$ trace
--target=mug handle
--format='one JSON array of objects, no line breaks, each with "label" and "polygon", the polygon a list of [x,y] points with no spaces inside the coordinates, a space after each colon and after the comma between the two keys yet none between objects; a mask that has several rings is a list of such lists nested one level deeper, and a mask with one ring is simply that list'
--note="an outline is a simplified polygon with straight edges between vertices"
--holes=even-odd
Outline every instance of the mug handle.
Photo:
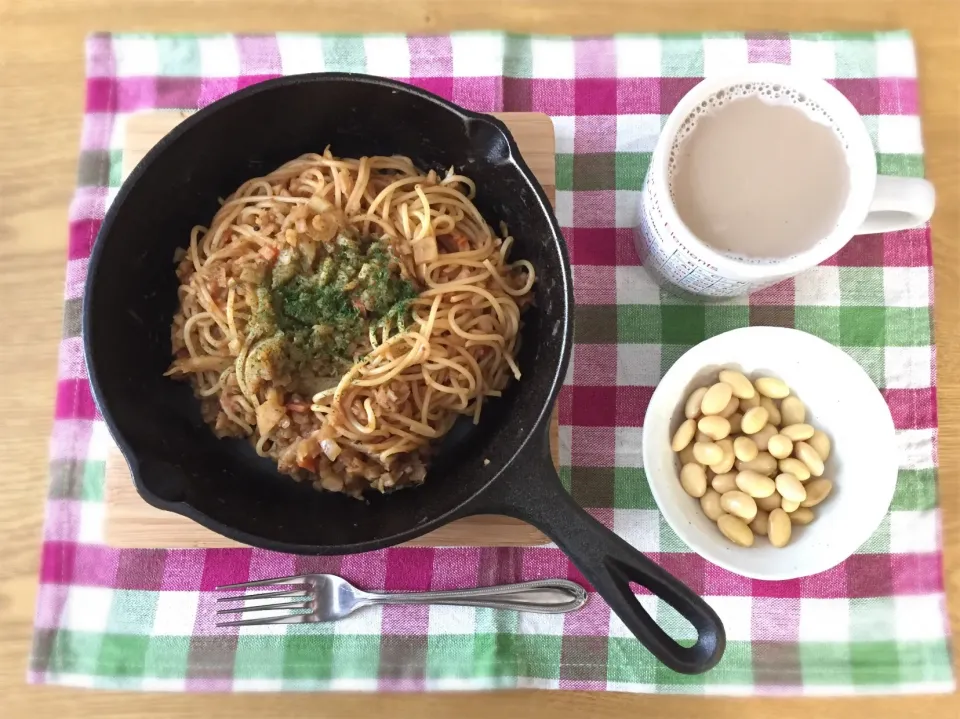
[{"label": "mug handle", "polygon": [[867,216],[855,234],[870,234],[907,229],[920,226],[927,222],[933,214],[935,202],[935,191],[932,183],[924,179],[878,175],[873,198]]}]

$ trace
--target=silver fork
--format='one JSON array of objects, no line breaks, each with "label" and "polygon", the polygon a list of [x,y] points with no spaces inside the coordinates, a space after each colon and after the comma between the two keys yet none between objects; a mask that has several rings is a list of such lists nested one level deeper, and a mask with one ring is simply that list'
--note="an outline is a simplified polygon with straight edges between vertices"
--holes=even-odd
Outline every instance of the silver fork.
[{"label": "silver fork", "polygon": [[562,579],[541,580],[522,583],[460,590],[401,593],[384,593],[366,592],[358,589],[340,577],[328,574],[306,574],[295,576],[219,586],[218,590],[294,585],[295,589],[255,594],[242,594],[219,598],[218,602],[284,598],[290,601],[218,610],[218,615],[291,609],[308,611],[263,618],[243,619],[217,623],[217,627],[230,626],[326,622],[342,618],[365,606],[388,604],[435,604],[482,607],[552,614],[571,612],[583,606],[588,598],[586,591],[576,583]]}]

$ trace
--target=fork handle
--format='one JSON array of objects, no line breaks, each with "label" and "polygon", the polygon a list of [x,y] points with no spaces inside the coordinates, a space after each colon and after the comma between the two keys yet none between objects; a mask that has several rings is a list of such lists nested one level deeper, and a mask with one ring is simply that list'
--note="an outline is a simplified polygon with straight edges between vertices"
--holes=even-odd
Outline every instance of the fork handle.
[{"label": "fork handle", "polygon": [[587,602],[588,594],[580,585],[568,580],[552,579],[505,585],[459,590],[418,592],[378,593],[364,592],[364,604],[431,604],[481,607],[549,614],[566,613],[580,608]]}]

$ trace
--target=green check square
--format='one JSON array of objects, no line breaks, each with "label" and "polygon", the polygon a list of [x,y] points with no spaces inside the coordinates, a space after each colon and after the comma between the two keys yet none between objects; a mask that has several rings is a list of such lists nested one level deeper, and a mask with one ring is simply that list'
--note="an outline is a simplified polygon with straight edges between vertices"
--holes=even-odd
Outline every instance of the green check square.
[{"label": "green check square", "polygon": [[479,634],[506,634],[513,635],[518,633],[520,614],[513,612],[504,612],[486,608],[477,608],[475,615],[475,624],[473,631]]},{"label": "green check square", "polygon": [[118,635],[127,634],[148,634],[152,632],[159,594],[157,591],[116,589],[112,593],[112,602],[108,616],[107,631]]},{"label": "green check square", "polygon": [[857,39],[835,44],[836,72],[836,78],[875,78],[877,74],[877,46],[873,40]]},{"label": "green check square", "polygon": [[661,45],[661,77],[702,77],[704,73],[704,54],[702,36],[698,34],[687,34],[683,35],[673,35]]},{"label": "green check square", "polygon": [[282,676],[286,679],[330,679],[332,671],[334,635],[329,633],[324,635],[287,635],[284,641],[282,663]]},{"label": "green check square", "polygon": [[282,679],[285,675],[284,668],[285,642],[287,638],[285,635],[240,635],[238,639],[234,661],[234,676],[239,679]]},{"label": "green check square", "polygon": [[533,635],[523,635],[517,634],[515,640],[512,652],[503,658],[508,661],[513,658],[517,660],[516,676],[524,676],[549,679],[558,679],[560,675],[560,669],[562,654],[562,636],[537,634]]},{"label": "green check square", "polygon": [[878,173],[886,175],[892,175],[908,177],[924,177],[924,161],[922,155],[915,154],[893,153],[884,153],[877,156]]},{"label": "green check square", "polygon": [[188,659],[190,648],[190,636],[168,636],[150,636],[144,656],[144,662],[143,677],[177,679],[185,677],[188,671]]},{"label": "green check square", "polygon": [[890,552],[890,516],[888,512],[882,520],[878,527],[871,535],[856,551],[857,554],[884,554]]},{"label": "green check square", "polygon": [[689,546],[682,541],[662,516],[659,516],[659,547],[661,552],[684,553],[691,551]]},{"label": "green check square", "polygon": [[557,154],[555,166],[556,188],[559,191],[568,191],[573,190],[573,154]]},{"label": "green check square", "polygon": [[634,638],[610,637],[608,641],[607,672],[608,681],[650,685],[656,682],[656,672],[655,667],[657,663],[643,645]]},{"label": "green check square", "polygon": [[879,144],[879,125],[878,116],[872,115],[861,116],[863,123],[868,132],[875,152],[878,152]]},{"label": "green check square", "polygon": [[885,363],[885,351],[883,347],[841,347],[844,351],[860,364],[875,385],[881,389],[885,387],[886,380]]},{"label": "green check square", "polygon": [[175,35],[158,35],[153,37],[156,44],[156,53],[159,60],[159,76],[197,77],[201,75],[201,56],[198,38],[187,34],[179,34]]},{"label": "green check square", "polygon": [[[495,667],[498,656],[495,648],[491,649],[491,643],[497,635],[447,634],[427,635],[426,677],[431,678],[456,677],[461,675],[465,667],[472,662],[472,666]],[[479,649],[475,648],[475,639],[485,638]],[[473,626],[464,626],[464,631],[473,631]],[[513,635],[503,635],[511,644]]]},{"label": "green check square", "polygon": [[837,344],[849,347],[883,347],[885,343],[886,331],[885,313],[886,309],[882,307],[840,307],[838,316],[839,322],[839,340]]},{"label": "green check square", "polygon": [[952,682],[951,661],[948,642],[944,639],[939,640],[902,642],[898,643],[899,659],[900,681],[914,683],[938,681],[939,682]]},{"label": "green check square", "polygon": [[363,37],[359,35],[330,35],[322,37],[322,48],[325,69],[329,71],[348,72],[366,72],[366,59],[364,41]]},{"label": "green check square", "polygon": [[678,345],[666,344],[661,346],[661,375],[662,377],[682,355],[692,347],[692,345]]},{"label": "green check square", "polygon": [[750,308],[742,305],[704,305],[704,332],[706,337],[711,337],[730,330],[748,326],[750,322]]},{"label": "green check square", "polygon": [[617,509],[656,509],[656,504],[651,492],[644,470],[634,467],[614,467],[614,497],[613,506]]},{"label": "green check square", "polygon": [[503,73],[505,77],[518,78],[531,78],[533,74],[532,38],[528,35],[507,34],[504,41]]},{"label": "green check square", "polygon": [[662,327],[661,342],[665,344],[681,344],[694,345],[706,338],[705,323],[706,310],[703,304],[699,305],[663,305],[661,309]]},{"label": "green check square", "polygon": [[844,642],[821,642],[801,641],[799,645],[800,661],[803,680],[804,685],[850,685],[851,644]]},{"label": "green check square", "polygon": [[74,674],[93,675],[97,673],[98,659],[104,635],[98,632],[73,631],[62,629],[56,632],[48,665],[48,672],[55,674]]},{"label": "green check square", "polygon": [[569,466],[560,466],[558,469],[558,473],[562,484],[569,494],[571,490],[572,484],[572,468]]},{"label": "green check square", "polygon": [[878,639],[883,639],[895,634],[897,613],[893,597],[885,596],[883,597],[855,598],[849,600],[849,637],[852,642],[867,641]]},{"label": "green check square", "polygon": [[722,658],[716,667],[703,675],[706,684],[729,685],[737,685],[746,686],[754,683],[753,662],[753,647],[751,641],[728,641]]},{"label": "green check square", "polygon": [[616,152],[615,157],[615,185],[617,190],[641,190],[653,153],[639,152]]},{"label": "green check square", "polygon": [[123,182],[122,163],[123,153],[122,149],[109,150],[109,187],[114,188],[119,188]]},{"label": "green check square", "polygon": [[882,267],[840,267],[839,272],[839,283],[842,306],[872,306],[880,309],[885,305],[884,286],[884,272]]},{"label": "green check square", "polygon": [[838,344],[840,340],[840,308],[828,306],[815,306],[797,305],[795,309],[795,325],[797,329],[813,334],[833,344]]},{"label": "green check square", "polygon": [[145,663],[145,659],[150,640],[150,636],[142,635],[105,633],[103,639],[97,659],[96,674],[101,676],[120,677],[131,677],[142,676]]},{"label": "green check square", "polygon": [[900,683],[899,653],[897,643],[893,641],[867,641],[850,643],[850,666],[853,683],[857,686],[872,685],[895,685]]},{"label": "green check square", "polygon": [[617,333],[616,342],[623,343],[658,344],[662,341],[662,332],[661,305],[618,305],[616,310],[617,314]]},{"label": "green check square", "polygon": [[100,502],[103,500],[103,493],[105,473],[105,462],[101,461],[87,461],[84,464],[81,482],[80,499],[85,501]]},{"label": "green check square", "polygon": [[889,307],[885,309],[886,341],[889,346],[927,346],[931,344],[931,313],[928,307]]},{"label": "green check square", "polygon": [[380,635],[334,634],[332,642],[332,656],[336,660],[331,662],[332,675],[337,678],[377,678],[380,659]]},{"label": "green check square", "polygon": [[907,469],[901,469],[898,474],[898,479],[893,500],[891,506],[891,511],[921,511],[934,509],[937,505],[937,496],[936,471],[933,467],[915,470]]}]

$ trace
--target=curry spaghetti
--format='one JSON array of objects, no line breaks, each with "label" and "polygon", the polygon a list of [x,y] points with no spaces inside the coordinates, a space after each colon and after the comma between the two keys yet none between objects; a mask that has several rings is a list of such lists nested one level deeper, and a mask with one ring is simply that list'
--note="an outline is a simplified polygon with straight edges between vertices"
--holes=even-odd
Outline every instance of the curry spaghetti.
[{"label": "curry spaghetti", "polygon": [[502,225],[497,237],[472,203],[477,188],[469,178],[453,173],[422,172],[406,157],[336,158],[328,149],[322,154],[306,154],[262,177],[249,180],[223,201],[209,227],[193,227],[188,247],[176,255],[180,305],[172,325],[173,362],[166,374],[190,380],[206,421],[220,437],[249,437],[260,455],[275,458],[281,471],[313,482],[316,487],[360,496],[367,487],[385,491],[424,481],[430,443],[446,434],[461,414],[478,423],[485,398],[499,396],[511,377],[521,378],[516,362],[522,309],[531,302],[535,271],[527,260],[507,261],[513,241]]}]

